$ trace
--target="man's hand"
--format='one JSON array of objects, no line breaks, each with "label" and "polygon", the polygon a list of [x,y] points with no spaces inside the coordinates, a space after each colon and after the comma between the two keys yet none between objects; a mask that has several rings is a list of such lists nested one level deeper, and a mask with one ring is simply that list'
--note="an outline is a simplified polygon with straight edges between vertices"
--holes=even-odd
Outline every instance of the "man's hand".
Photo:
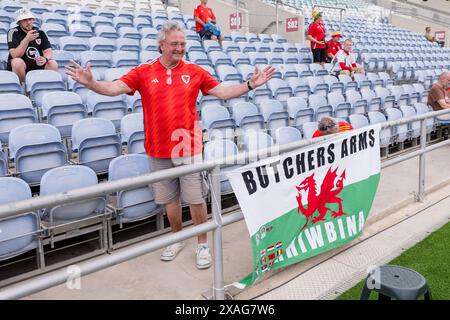
[{"label": "man's hand", "polygon": [[35,63],[39,66],[42,66],[46,64],[47,63],[47,59],[46,58],[42,56],[38,56],[35,61],[37,62]]},{"label": "man's hand", "polygon": [[66,72],[64,72],[74,80],[87,87],[94,81],[93,75],[91,69],[89,61],[84,69],[78,64],[74,61],[72,60],[70,61],[71,65],[65,66]]},{"label": "man's hand", "polygon": [[27,32],[27,34],[24,39],[29,43],[33,41],[37,38],[39,37],[39,32],[36,30],[31,30]]},{"label": "man's hand", "polygon": [[255,68],[253,75],[250,80],[250,84],[252,88],[256,88],[264,84],[270,80],[273,76],[276,70],[273,66],[268,66],[262,71],[261,71],[257,68]]}]

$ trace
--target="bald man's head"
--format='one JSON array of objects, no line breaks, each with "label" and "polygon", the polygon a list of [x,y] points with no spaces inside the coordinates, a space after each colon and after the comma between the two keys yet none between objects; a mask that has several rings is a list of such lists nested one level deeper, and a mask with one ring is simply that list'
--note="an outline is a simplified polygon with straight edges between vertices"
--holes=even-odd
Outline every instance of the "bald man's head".
[{"label": "bald man's head", "polygon": [[447,86],[450,82],[450,71],[447,71],[443,72],[440,76],[438,80],[443,86]]}]

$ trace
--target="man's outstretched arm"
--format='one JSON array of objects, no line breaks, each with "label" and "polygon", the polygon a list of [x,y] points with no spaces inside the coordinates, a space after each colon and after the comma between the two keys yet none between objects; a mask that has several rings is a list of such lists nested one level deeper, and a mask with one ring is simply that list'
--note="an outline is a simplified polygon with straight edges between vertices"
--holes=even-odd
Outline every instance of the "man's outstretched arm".
[{"label": "man's outstretched arm", "polygon": [[123,82],[119,80],[113,81],[98,81],[94,79],[90,66],[90,63],[87,63],[86,68],[83,69],[79,64],[72,60],[70,65],[65,67],[66,71],[65,73],[73,79],[83,85],[87,88],[99,94],[110,96],[116,96],[122,94],[129,93],[133,91]]},{"label": "man's outstretched arm", "polygon": [[[209,91],[208,90],[208,94],[218,97],[219,99],[226,100],[238,97],[250,91],[247,82],[237,85],[232,85],[228,86],[226,85],[220,84]],[[255,71],[252,77],[249,81],[250,86],[254,89],[264,84],[270,80],[273,76],[276,70],[273,66],[268,66],[263,70],[261,71],[255,67]]]}]

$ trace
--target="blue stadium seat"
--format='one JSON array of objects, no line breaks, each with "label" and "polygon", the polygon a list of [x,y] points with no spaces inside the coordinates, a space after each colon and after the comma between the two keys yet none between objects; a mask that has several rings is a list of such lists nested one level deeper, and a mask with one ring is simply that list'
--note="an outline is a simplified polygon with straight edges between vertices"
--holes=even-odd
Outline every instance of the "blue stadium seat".
[{"label": "blue stadium seat", "polygon": [[376,88],[375,89],[376,94],[381,100],[383,110],[384,109],[390,107],[394,107],[395,105],[395,99],[396,99],[394,95],[392,95],[388,89],[383,87],[378,87]]},{"label": "blue stadium seat", "polygon": [[19,126],[11,130],[9,137],[9,142],[10,158],[14,159],[15,167],[15,173],[22,179],[31,185],[38,185],[43,174],[53,168],[64,165],[67,161],[67,152],[66,148],[61,141],[61,136],[58,130],[53,125],[38,123]]},{"label": "blue stadium seat", "polygon": [[[0,230],[3,230],[0,234],[0,262],[12,258],[34,249],[37,249],[38,258],[42,252],[42,244],[40,241],[41,230],[39,217],[36,213],[32,212],[0,220]],[[27,200],[32,198],[30,187],[21,179],[13,177],[0,177],[0,188],[2,191],[0,194],[0,204],[10,203],[22,200]]]},{"label": "blue stadium seat", "polygon": [[[420,136],[420,130],[421,124],[420,126],[420,121],[413,121],[415,122],[408,123],[408,125],[409,137],[414,138],[416,138]],[[414,107],[407,105],[406,105],[399,106],[403,116],[403,118],[409,118],[413,117],[417,115],[417,113]]]},{"label": "blue stadium seat", "polygon": [[281,145],[296,142],[302,140],[302,135],[300,131],[296,128],[292,127],[280,127],[275,130],[274,134],[272,134],[273,137],[276,144]]},{"label": "blue stadium seat", "polygon": [[150,27],[144,27],[139,30],[142,39],[146,38],[151,39],[156,39],[157,37],[158,31],[156,28]]},{"label": "blue stadium seat", "polygon": [[327,98],[323,96],[315,94],[313,94],[308,97],[309,107],[313,108],[315,111],[316,116],[316,120],[318,121],[324,116],[332,116],[334,112],[334,110],[332,106],[327,102]]},{"label": "blue stadium seat", "polygon": [[[412,106],[415,108],[417,116],[418,115],[425,114],[432,111],[430,107],[424,103],[417,103]],[[427,133],[431,133],[433,131],[435,124],[435,119],[433,118],[429,118],[425,121],[427,121]]]},{"label": "blue stadium seat", "polygon": [[113,26],[101,25],[94,28],[95,35],[99,37],[109,38],[116,39],[120,36],[119,35],[116,30]]},{"label": "blue stadium seat", "polygon": [[18,76],[14,73],[9,71],[5,71],[1,70],[0,73],[0,94],[9,93],[15,93],[19,94],[23,93],[23,89],[20,83]]},{"label": "blue stadium seat", "polygon": [[130,26],[123,26],[118,29],[118,33],[120,37],[134,39],[140,40],[142,37],[140,33],[137,28]]},{"label": "blue stadium seat", "polygon": [[[123,191],[119,191],[115,194],[117,198],[116,211],[117,217],[119,224],[137,221],[155,216],[157,213],[161,212],[161,207],[155,203],[153,193],[149,186],[144,186],[139,188]],[[113,181],[130,177],[145,175],[151,173],[147,155],[132,154],[130,155],[124,155],[116,158],[111,161],[108,172],[109,172],[108,181]]]},{"label": "blue stadium seat", "polygon": [[304,139],[309,139],[313,137],[313,135],[318,128],[318,122],[307,122],[302,124],[301,128]]},{"label": "blue stadium seat", "polygon": [[[40,195],[44,196],[53,194],[96,185],[98,184],[97,176],[93,170],[85,166],[79,166],[71,165],[55,168],[48,171],[42,178],[40,188]],[[49,223],[50,228],[60,224],[66,224],[95,216],[105,215],[106,201],[104,196],[91,199],[57,206],[53,208],[45,208],[40,211],[41,218]]]},{"label": "blue stadium seat", "polygon": [[[221,140],[215,140],[207,142],[204,147],[204,160],[206,161],[223,159],[229,157],[236,156],[238,153],[238,149],[235,143],[227,139]],[[227,173],[232,171],[239,167],[239,165],[228,165],[221,168],[220,180],[221,192],[223,194],[228,194],[233,193],[231,185],[227,177]]]},{"label": "blue stadium seat", "polygon": [[382,108],[382,102],[381,98],[377,97],[375,92],[367,87],[361,89],[361,97],[366,100],[368,104],[367,109],[367,111],[380,111]]},{"label": "blue stadium seat", "polygon": [[76,60],[80,59],[81,52],[90,50],[89,42],[88,44],[86,40],[87,39],[71,36],[60,37],[59,42],[60,50],[61,50],[65,52],[69,52],[73,55]]},{"label": "blue stadium seat", "polygon": [[[382,129],[380,133],[380,147],[388,147],[392,140],[391,137],[391,129],[389,128],[385,128],[387,129]],[[374,124],[386,122],[386,117],[381,112],[377,111],[370,111],[369,113],[368,111],[368,116],[370,123],[370,124]]]},{"label": "blue stadium seat", "polygon": [[267,124],[267,129],[272,131],[280,127],[289,126],[289,114],[283,109],[283,105],[277,100],[265,100],[260,103],[259,108],[264,119]]},{"label": "blue stadium seat", "polygon": [[352,109],[352,113],[363,114],[365,114],[368,110],[368,101],[362,98],[361,94],[358,91],[354,90],[350,90],[346,91],[347,102],[351,103]]},{"label": "blue stadium seat", "polygon": [[125,102],[122,96],[107,96],[98,94],[92,91],[90,91],[87,96],[87,110],[90,115],[91,113],[93,117],[104,118],[112,121],[118,129],[120,125],[120,119],[127,114],[127,107]]},{"label": "blue stadium seat", "polygon": [[71,36],[83,38],[90,38],[95,36],[95,33],[93,32],[91,27],[87,25],[79,23],[80,24],[73,24],[69,25],[69,32]]},{"label": "blue stadium seat", "polygon": [[144,51],[146,52],[141,52],[139,56],[140,62],[141,63],[145,63],[153,60],[160,57],[161,55],[159,52],[155,51]]},{"label": "blue stadium seat", "polygon": [[42,118],[47,121],[47,123],[56,127],[59,131],[62,137],[70,137],[73,124],[77,121],[86,117],[87,117],[87,111],[85,106],[82,102],[81,97],[77,94],[73,92],[52,92],[44,94],[42,101]]},{"label": "blue stadium seat", "polygon": [[119,34],[120,32],[120,28],[125,27],[133,27],[133,23],[132,19],[127,18],[123,16],[116,16],[118,17],[114,17],[112,22],[114,27],[117,29],[119,29]]},{"label": "blue stadium seat", "polygon": [[36,106],[41,107],[42,103],[42,98],[45,93],[55,91],[65,91],[66,87],[61,76],[57,71],[49,70],[32,70],[27,73],[25,81],[26,85],[26,91],[29,92],[31,98],[34,102]]},{"label": "blue stadium seat", "polygon": [[104,16],[92,16],[91,19],[91,27],[95,29],[96,27],[103,26],[107,26],[114,27],[113,21],[111,19]]},{"label": "blue stadium seat", "polygon": [[253,104],[249,102],[240,102],[233,105],[232,109],[233,113],[233,117],[236,123],[241,130],[260,130],[265,128],[265,122],[263,116],[259,112],[258,108]]},{"label": "blue stadium seat", "polygon": [[346,101],[342,94],[338,92],[332,92],[328,94],[328,102],[333,108],[335,118],[336,117],[345,118],[349,116],[352,112],[352,106],[350,102]]},{"label": "blue stadium seat", "polygon": [[35,110],[32,105],[31,101],[25,96],[21,94],[8,93],[1,95],[0,104],[0,140],[4,142],[8,141],[10,131],[16,127],[27,124],[38,122],[38,117]]},{"label": "blue stadium seat", "polygon": [[126,38],[121,38],[123,37],[116,39],[116,46],[117,50],[126,51],[131,51],[140,52],[141,50],[140,43],[138,39]]},{"label": "blue stadium seat", "polygon": [[218,105],[209,105],[202,107],[201,116],[203,130],[206,130],[208,133],[208,139],[211,140],[220,138],[221,139],[233,139],[234,135],[234,131],[236,127],[236,123],[234,119],[230,118],[230,115],[228,111],[225,107]]},{"label": "blue stadium seat", "polygon": [[97,173],[103,173],[107,172],[110,161],[116,157],[120,156],[122,151],[120,138],[116,133],[116,129],[113,123],[109,120],[101,118],[88,118],[77,121],[72,128],[72,148],[74,152],[78,152],[78,163],[89,167]]},{"label": "blue stadium seat", "polygon": [[359,114],[353,114],[349,116],[349,121],[352,126],[354,129],[358,129],[369,125],[369,121],[367,117],[365,115]]},{"label": "blue stadium seat", "polygon": [[133,96],[127,95],[126,96],[126,101],[129,113],[130,112],[137,113],[141,113],[143,112],[142,105],[141,95],[136,91]]},{"label": "blue stadium seat", "polygon": [[288,98],[292,96],[293,95],[292,90],[288,83],[283,80],[276,78],[271,78],[267,83],[267,87],[271,90],[273,98],[282,102],[286,102]]},{"label": "blue stadium seat", "polygon": [[307,103],[305,99],[300,97],[291,97],[287,99],[287,110],[291,119],[294,121],[294,126],[298,128],[302,124],[306,122],[310,122],[314,121],[315,115],[314,109],[308,107]]},{"label": "blue stadium seat", "polygon": [[138,65],[139,63],[139,59],[138,52],[132,51],[134,52],[128,51],[115,51],[113,52],[112,53],[112,66],[116,68],[129,67],[133,67]]},{"label": "blue stadium seat", "polygon": [[[407,139],[409,138],[408,124],[402,124],[391,128],[391,136],[395,141],[396,142],[403,142]],[[387,121],[391,121],[398,120],[402,119],[403,116],[401,111],[399,109],[395,108],[385,108],[385,113],[387,117]]]},{"label": "blue stadium seat", "polygon": [[135,113],[133,114],[129,114],[125,116],[121,119],[121,138],[122,144],[126,144],[128,147],[128,154],[145,154],[144,141],[144,134],[143,113]]}]

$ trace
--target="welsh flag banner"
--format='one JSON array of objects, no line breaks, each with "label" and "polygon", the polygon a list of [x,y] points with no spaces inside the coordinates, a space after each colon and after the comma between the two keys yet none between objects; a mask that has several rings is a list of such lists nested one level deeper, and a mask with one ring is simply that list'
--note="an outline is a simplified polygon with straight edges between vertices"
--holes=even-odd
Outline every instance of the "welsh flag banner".
[{"label": "welsh flag banner", "polygon": [[380,126],[344,132],[333,139],[288,153],[255,162],[228,173],[228,177],[241,208],[249,231],[253,252],[253,272],[234,285],[240,289],[251,285],[269,271],[296,263],[343,245],[355,239],[360,233],[368,217],[380,178],[380,151],[379,140]]}]

